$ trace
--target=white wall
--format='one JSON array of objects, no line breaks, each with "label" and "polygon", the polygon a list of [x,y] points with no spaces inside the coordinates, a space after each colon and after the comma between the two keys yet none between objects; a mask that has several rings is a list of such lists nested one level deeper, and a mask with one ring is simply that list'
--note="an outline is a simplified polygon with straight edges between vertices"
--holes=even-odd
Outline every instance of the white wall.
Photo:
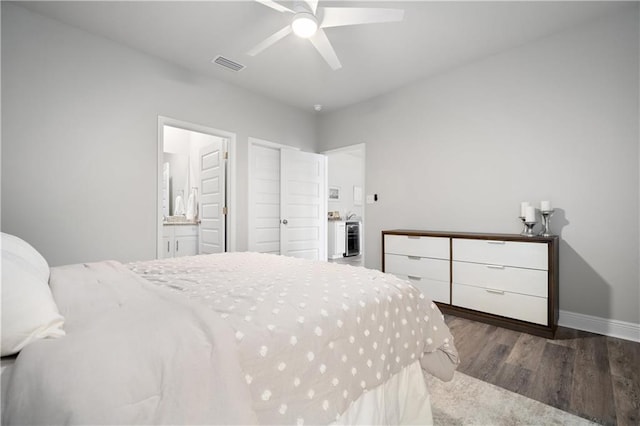
[{"label": "white wall", "polygon": [[638,3],[629,5],[627,13],[608,17],[435,76],[390,94],[323,116],[319,124],[319,143],[322,150],[345,146],[355,140],[366,142],[367,193],[379,193],[379,202],[366,206],[366,249],[368,267],[380,267],[381,230],[394,228],[517,233],[522,229],[518,217],[520,201],[551,200],[558,209],[552,220],[552,231],[561,234],[560,271],[560,309],[568,311],[640,324],[639,268],[639,105],[639,44]]},{"label": "white wall", "polygon": [[163,133],[163,151],[167,153],[190,155],[190,132],[186,130],[170,126],[165,125]]},{"label": "white wall", "polygon": [[33,13],[13,4],[2,2],[2,231],[15,234],[31,242],[53,265],[109,259],[125,261],[155,258],[157,222],[157,127],[159,115],[237,133],[238,225],[238,250],[247,249],[247,142],[249,135],[315,151],[315,119],[313,114],[294,109],[225,83],[198,75],[177,66]]},{"label": "white wall", "polygon": [[364,190],[364,153],[362,148],[353,150],[342,150],[324,153],[327,155],[328,169],[328,187],[338,187],[340,191],[340,200],[330,200],[328,204],[328,211],[339,211],[341,217],[346,219],[348,214],[352,213],[360,217],[363,215],[364,202],[364,194],[362,205],[354,205],[354,186],[358,186]]}]

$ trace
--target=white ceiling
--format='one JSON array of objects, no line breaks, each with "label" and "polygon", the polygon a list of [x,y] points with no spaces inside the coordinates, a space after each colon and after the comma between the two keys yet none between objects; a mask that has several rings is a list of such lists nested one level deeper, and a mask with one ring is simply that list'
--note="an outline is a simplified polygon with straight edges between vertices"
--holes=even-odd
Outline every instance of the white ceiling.
[{"label": "white ceiling", "polygon": [[[121,1],[19,2],[24,7],[163,59],[259,93],[297,107],[312,110],[314,104],[322,104],[325,111],[349,105],[392,90],[428,76],[563,30],[624,7],[629,7],[629,2],[523,1],[504,2],[458,1],[320,1],[319,6],[347,6],[404,8],[405,14],[404,22],[330,28],[325,31],[344,67],[333,72],[308,41],[290,35],[253,58],[245,53],[260,41],[286,25],[291,15],[281,13],[250,0],[242,1],[153,1],[131,2]],[[233,72],[210,62],[218,54],[247,66],[243,71]],[[291,2],[282,2],[290,8]]]}]

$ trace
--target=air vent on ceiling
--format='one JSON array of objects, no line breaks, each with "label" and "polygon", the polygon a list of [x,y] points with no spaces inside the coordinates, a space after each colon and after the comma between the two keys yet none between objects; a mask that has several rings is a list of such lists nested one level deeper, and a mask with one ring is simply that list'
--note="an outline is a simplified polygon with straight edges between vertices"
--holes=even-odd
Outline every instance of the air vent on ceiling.
[{"label": "air vent on ceiling", "polygon": [[231,60],[220,55],[218,55],[212,62],[231,70],[236,71],[236,72],[241,70],[245,68],[245,66]]}]

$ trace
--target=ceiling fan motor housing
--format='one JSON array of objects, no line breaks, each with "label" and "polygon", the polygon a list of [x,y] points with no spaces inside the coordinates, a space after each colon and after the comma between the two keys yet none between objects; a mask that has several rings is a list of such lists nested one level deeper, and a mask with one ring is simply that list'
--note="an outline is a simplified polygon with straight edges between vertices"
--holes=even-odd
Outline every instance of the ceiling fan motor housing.
[{"label": "ceiling fan motor housing", "polygon": [[298,36],[304,38],[308,38],[314,35],[318,28],[318,22],[316,17],[312,13],[308,12],[297,12],[292,21],[291,26],[294,33]]}]

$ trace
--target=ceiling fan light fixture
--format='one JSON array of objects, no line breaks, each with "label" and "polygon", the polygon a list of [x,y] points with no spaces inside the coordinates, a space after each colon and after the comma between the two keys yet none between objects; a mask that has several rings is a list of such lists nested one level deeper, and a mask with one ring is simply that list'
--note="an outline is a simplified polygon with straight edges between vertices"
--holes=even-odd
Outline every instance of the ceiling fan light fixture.
[{"label": "ceiling fan light fixture", "polygon": [[313,14],[306,12],[298,12],[294,17],[291,25],[293,33],[299,37],[304,38],[308,38],[314,35],[318,28],[318,24],[317,20]]}]

